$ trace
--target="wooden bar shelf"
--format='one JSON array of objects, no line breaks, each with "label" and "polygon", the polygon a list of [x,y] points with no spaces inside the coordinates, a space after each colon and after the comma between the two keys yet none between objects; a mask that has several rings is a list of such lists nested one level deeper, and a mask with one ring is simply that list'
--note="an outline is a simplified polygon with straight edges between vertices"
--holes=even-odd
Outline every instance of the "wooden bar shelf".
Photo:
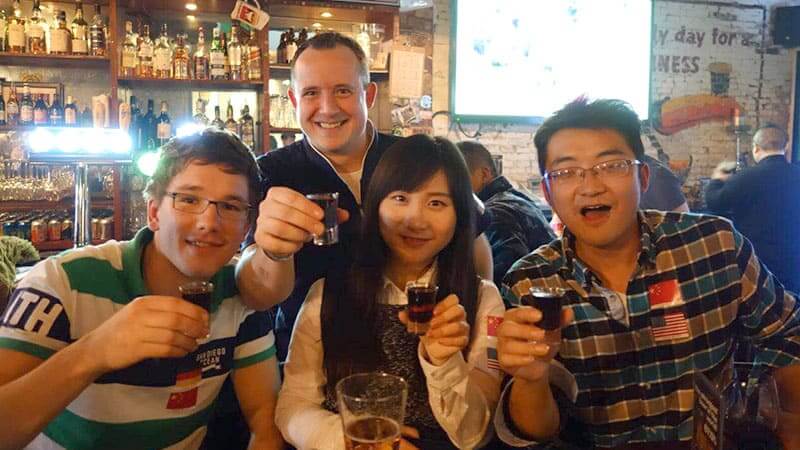
[{"label": "wooden bar shelf", "polygon": [[0,65],[14,66],[53,67],[84,68],[100,68],[107,67],[111,60],[106,56],[69,55],[43,54],[45,55],[31,54],[25,54],[6,52],[0,52]]},{"label": "wooden bar shelf", "polygon": [[118,81],[120,85],[135,87],[161,87],[168,86],[181,87],[185,89],[196,90],[261,90],[263,86],[263,81],[243,81],[221,80],[174,79],[132,77],[128,78],[119,76]]}]

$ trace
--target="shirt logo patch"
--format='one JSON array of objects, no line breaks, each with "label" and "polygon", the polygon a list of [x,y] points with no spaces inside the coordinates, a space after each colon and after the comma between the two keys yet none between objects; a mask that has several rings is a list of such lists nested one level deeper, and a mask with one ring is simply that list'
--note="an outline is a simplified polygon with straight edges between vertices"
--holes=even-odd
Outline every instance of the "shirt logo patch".
[{"label": "shirt logo patch", "polygon": [[69,327],[67,317],[60,299],[42,291],[30,288],[19,288],[13,294],[5,313],[0,320],[0,325],[21,330],[64,341],[69,341]]},{"label": "shirt logo patch", "polygon": [[684,302],[681,294],[679,285],[676,279],[669,279],[653,284],[648,287],[648,299],[651,309],[662,309],[670,307],[682,305]]},{"label": "shirt logo patch", "polygon": [[664,316],[652,317],[651,322],[653,338],[656,342],[690,338],[688,323],[684,313],[681,311],[677,310],[665,313]]},{"label": "shirt logo patch", "polygon": [[172,410],[189,408],[196,405],[197,401],[198,388],[196,387],[189,390],[181,392],[171,393],[166,408]]}]

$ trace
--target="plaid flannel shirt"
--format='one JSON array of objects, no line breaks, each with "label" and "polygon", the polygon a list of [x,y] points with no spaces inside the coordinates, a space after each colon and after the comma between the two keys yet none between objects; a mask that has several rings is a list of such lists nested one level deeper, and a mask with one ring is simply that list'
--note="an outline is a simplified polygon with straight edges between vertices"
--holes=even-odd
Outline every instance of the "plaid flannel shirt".
[{"label": "plaid flannel shirt", "polygon": [[[556,360],[567,370],[551,371],[551,384],[567,386],[571,412],[585,431],[584,439],[599,447],[610,447],[632,442],[689,440],[692,432],[693,372],[714,369],[729,357],[737,340],[749,341],[756,347],[756,363],[763,366],[778,367],[800,362],[800,310],[795,295],[785,290],[757,258],[750,243],[726,220],[715,216],[647,211],[638,212],[641,235],[641,248],[636,268],[628,284],[624,299],[601,286],[599,279],[574,253],[574,236],[566,230],[563,238],[537,250],[516,263],[504,279],[503,294],[507,302],[513,304],[533,286],[561,287],[568,289],[565,302],[575,313],[575,321],[562,330],[562,344]],[[626,301],[627,309],[622,309],[620,301]]]}]

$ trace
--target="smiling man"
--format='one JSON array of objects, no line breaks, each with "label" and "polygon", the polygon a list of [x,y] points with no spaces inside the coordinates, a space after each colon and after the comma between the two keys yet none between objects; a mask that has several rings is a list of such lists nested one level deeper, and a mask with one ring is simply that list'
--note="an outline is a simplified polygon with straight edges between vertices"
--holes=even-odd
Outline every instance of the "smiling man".
[{"label": "smiling man", "polygon": [[509,303],[519,304],[533,286],[565,289],[559,339],[537,327],[541,312],[528,306],[509,310],[497,333],[500,365],[515,378],[504,393],[494,421],[501,439],[518,447],[562,438],[584,448],[690,440],[692,431],[693,374],[717,369],[729,360],[737,345],[748,343],[755,347],[755,364],[773,370],[781,392],[783,413],[778,427],[787,449],[797,444],[796,424],[800,407],[799,385],[786,382],[796,376],[800,359],[800,311],[795,296],[783,290],[756,257],[749,242],[725,220],[714,216],[639,210],[639,202],[649,183],[649,166],[640,162],[644,152],[637,115],[624,102],[613,100],[588,101],[579,98],[545,121],[535,135],[545,197],[565,225],[564,237],[532,253],[516,263],[505,277],[503,289]]},{"label": "smiling man", "polygon": [[[386,149],[400,138],[378,132],[368,117],[368,111],[373,105],[377,96],[377,85],[370,81],[368,60],[360,46],[353,39],[334,32],[318,33],[299,47],[291,64],[291,85],[288,93],[303,133],[304,139],[260,157],[258,162],[265,180],[266,198],[260,203],[257,225],[253,238],[255,244],[246,250],[239,266],[237,280],[249,306],[263,308],[272,306],[276,297],[264,293],[278,285],[274,281],[277,271],[271,272],[273,278],[262,276],[264,262],[285,266],[281,279],[293,285],[290,296],[278,307],[275,328],[279,361],[285,360],[294,321],[310,287],[315,281],[325,276],[329,268],[347,262],[361,224],[361,202],[375,167]],[[318,246],[309,244],[311,234],[322,234],[323,210],[304,195],[338,191],[340,212],[339,241],[336,245]],[[476,261],[481,275],[491,278],[491,253],[485,237],[481,235],[476,241]],[[481,221],[477,228],[482,231],[487,224]]]},{"label": "smiling man", "polygon": [[[237,294],[231,261],[252,222],[253,213],[251,205],[259,199],[259,176],[254,156],[238,138],[228,132],[210,128],[198,134],[173,139],[162,147],[160,163],[146,188],[148,226],[137,233],[133,241],[115,242],[72,250],[39,263],[22,279],[0,324],[0,424],[0,448],[54,449],[160,448],[199,449],[223,382],[230,376],[251,430],[251,448],[280,449],[283,441],[274,424],[273,415],[279,378],[269,317],[244,307]],[[215,286],[208,309],[183,300],[178,286],[191,281],[209,281]]]}]

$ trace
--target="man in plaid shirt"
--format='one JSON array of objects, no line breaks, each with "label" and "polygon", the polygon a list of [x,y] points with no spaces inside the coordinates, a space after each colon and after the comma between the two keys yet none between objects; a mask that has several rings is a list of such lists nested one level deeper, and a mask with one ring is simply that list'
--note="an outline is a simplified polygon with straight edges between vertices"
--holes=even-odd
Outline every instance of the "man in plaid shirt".
[{"label": "man in plaid shirt", "polygon": [[560,331],[547,332],[536,326],[543,314],[529,305],[509,310],[498,332],[498,351],[501,367],[514,377],[503,395],[494,421],[499,435],[508,445],[521,446],[554,440],[567,420],[580,424],[580,433],[560,437],[581,441],[583,446],[612,447],[628,444],[690,440],[692,432],[693,374],[716,369],[729,358],[738,342],[746,342],[756,347],[755,364],[774,370],[781,401],[779,433],[786,448],[800,448],[800,307],[796,300],[758,260],[749,242],[726,220],[712,216],[639,210],[639,200],[649,183],[649,166],[640,162],[644,153],[638,117],[623,101],[576,99],[543,123],[535,135],[544,194],[565,225],[564,237],[519,260],[504,278],[503,288],[506,301],[517,306],[532,286],[565,288]]}]

